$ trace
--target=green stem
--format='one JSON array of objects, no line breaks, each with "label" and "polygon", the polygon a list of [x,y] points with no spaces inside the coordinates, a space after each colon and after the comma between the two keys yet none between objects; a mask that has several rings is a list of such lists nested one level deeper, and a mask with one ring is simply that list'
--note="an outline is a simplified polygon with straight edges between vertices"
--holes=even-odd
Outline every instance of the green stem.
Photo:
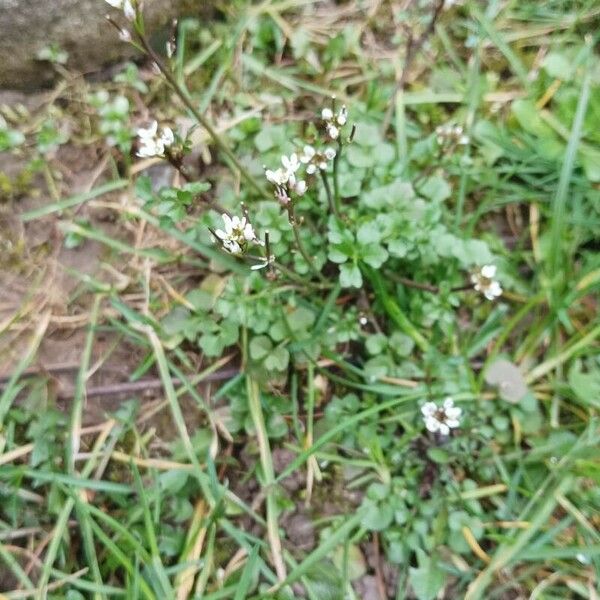
[{"label": "green stem", "polygon": [[327,281],[314,264],[313,260],[305,249],[300,237],[299,229],[294,210],[293,205],[288,208],[289,216],[289,221],[292,227],[293,232],[296,244],[299,251],[311,270],[312,270],[321,282],[326,283]]},{"label": "green stem", "polygon": [[278,509],[275,495],[276,491],[274,484],[275,478],[273,463],[261,402],[260,392],[257,382],[249,376],[246,377],[249,409],[253,422],[258,442],[266,496],[267,531],[271,549],[272,558],[279,581],[284,581],[286,577],[286,570],[282,554],[282,548],[278,523]]},{"label": "green stem", "polygon": [[339,160],[341,156],[343,145],[341,139],[339,139],[338,144],[338,149],[334,158],[333,163],[333,176],[334,198],[334,203],[336,215],[339,215],[340,211],[341,203],[341,199],[339,187]]},{"label": "green stem", "polygon": [[270,195],[259,185],[255,179],[236,157],[223,140],[219,134],[210,123],[195,107],[188,93],[179,83],[168,66],[166,66],[158,55],[151,47],[143,34],[138,30],[138,38],[143,48],[150,58],[154,61],[165,78],[171,87],[201,126],[207,131],[214,142],[219,149],[233,164],[243,179],[258,193],[266,198],[270,199]]},{"label": "green stem", "polygon": [[334,200],[326,173],[322,170],[320,170],[320,173],[326,193],[327,198],[330,211],[333,214],[339,219],[340,218],[335,201]]},{"label": "green stem", "polygon": [[371,282],[375,295],[388,315],[397,326],[406,334],[410,336],[421,350],[425,352],[429,349],[429,342],[416,328],[398,305],[388,294],[381,276],[378,271],[363,264],[363,269],[368,278]]}]

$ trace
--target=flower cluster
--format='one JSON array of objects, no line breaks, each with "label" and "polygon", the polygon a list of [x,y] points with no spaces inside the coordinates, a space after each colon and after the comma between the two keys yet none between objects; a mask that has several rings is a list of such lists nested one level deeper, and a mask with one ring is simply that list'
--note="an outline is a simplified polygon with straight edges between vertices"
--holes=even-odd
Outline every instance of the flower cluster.
[{"label": "flower cluster", "polygon": [[304,145],[303,152],[300,156],[300,161],[306,165],[306,171],[307,175],[313,175],[319,170],[327,170],[328,162],[333,160],[336,155],[335,149],[328,147],[321,151],[316,149],[311,145]]},{"label": "flower cluster", "polygon": [[348,114],[347,107],[343,104],[339,111],[334,113],[334,109],[330,108],[324,108],[321,113],[321,117],[325,123],[326,132],[330,139],[334,140],[338,139],[340,132],[340,128],[344,126],[347,122]]},{"label": "flower cluster", "polygon": [[128,20],[133,21],[136,17],[136,12],[135,7],[132,0],[105,0],[108,4],[117,9],[122,10],[125,16]]},{"label": "flower cluster", "polygon": [[433,402],[428,402],[423,405],[421,411],[426,428],[433,433],[439,432],[440,434],[445,436],[449,434],[451,429],[459,427],[462,410],[460,407],[456,407],[452,398],[448,397],[443,401],[441,407]]},{"label": "flower cluster", "polygon": [[222,217],[224,224],[224,230],[220,229],[214,230],[214,235],[220,240],[223,247],[229,252],[233,254],[240,254],[244,252],[249,242],[255,243],[261,245],[251,224],[245,216],[241,218],[237,216],[230,217],[229,215],[223,213]]},{"label": "flower cluster", "polygon": [[458,125],[446,124],[437,127],[435,131],[438,144],[443,145],[447,144],[468,145],[470,141],[469,137],[465,134],[462,126]]},{"label": "flower cluster", "polygon": [[139,147],[136,155],[143,158],[158,156],[163,156],[166,148],[172,145],[174,141],[174,136],[173,132],[169,127],[165,127],[158,131],[158,125],[157,121],[153,121],[148,128],[141,128],[137,130],[137,135],[139,139]]},{"label": "flower cluster", "polygon": [[292,153],[289,157],[284,154],[281,158],[282,166],[275,170],[266,170],[265,175],[268,181],[277,187],[278,191],[291,192],[301,196],[307,191],[307,185],[305,180],[301,180],[297,178],[296,174],[301,165],[297,153]]},{"label": "flower cluster", "polygon": [[495,278],[497,269],[495,265],[483,265],[478,271],[471,273],[471,281],[473,284],[476,291],[480,292],[489,300],[493,300],[502,295],[503,290],[500,284]]}]

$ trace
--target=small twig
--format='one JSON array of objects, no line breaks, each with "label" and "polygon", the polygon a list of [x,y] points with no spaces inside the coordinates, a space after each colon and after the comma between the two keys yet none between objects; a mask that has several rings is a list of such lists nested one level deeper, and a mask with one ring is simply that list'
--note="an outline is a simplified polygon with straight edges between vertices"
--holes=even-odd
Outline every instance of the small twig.
[{"label": "small twig", "polygon": [[187,182],[193,181],[193,178],[186,166],[183,163],[183,158],[180,154],[176,154],[171,151],[168,147],[165,151],[165,157],[170,164],[179,172],[183,179]]},{"label": "small twig", "polygon": [[[122,382],[118,383],[92,387],[87,387],[85,394],[87,398],[113,396],[153,390],[162,389],[163,383],[161,379],[157,378],[128,382]],[[239,370],[235,368],[229,368],[207,375],[201,382],[214,382],[227,380],[232,378],[238,374]],[[58,399],[63,400],[69,400],[73,398],[74,391],[63,392],[58,394]],[[176,378],[173,378],[173,382],[177,384],[182,382]]]},{"label": "small twig", "polygon": [[434,32],[437,21],[444,7],[445,0],[437,0],[433,10],[431,19],[427,27],[419,37],[415,40],[411,32],[408,36],[405,53],[404,64],[400,78],[396,85],[389,104],[384,120],[382,129],[385,133],[389,127],[396,102],[396,98],[399,92],[404,90],[406,86],[409,73],[413,62],[416,56],[423,46],[430,35]]},{"label": "small twig", "polygon": [[[391,280],[409,287],[429,292],[435,294],[440,294],[440,288],[434,285],[426,283],[417,282],[413,280],[387,272],[386,274]],[[470,283],[466,283],[462,285],[450,288],[449,292],[456,292],[472,290],[474,286]]]},{"label": "small twig", "polygon": [[375,572],[378,591],[381,600],[386,600],[387,594],[384,577],[383,575],[382,562],[379,545],[379,536],[377,532],[374,532],[373,536],[372,545],[374,552]]},{"label": "small twig", "polygon": [[233,164],[243,179],[247,181],[255,191],[264,197],[270,197],[249,172],[241,163],[221,138],[217,131],[212,126],[208,120],[202,115],[194,105],[188,93],[179,83],[169,67],[166,66],[161,59],[148,42],[144,34],[138,30],[137,37],[142,47],[147,54],[157,66],[171,87],[201,126],[206,130],[218,148]]}]

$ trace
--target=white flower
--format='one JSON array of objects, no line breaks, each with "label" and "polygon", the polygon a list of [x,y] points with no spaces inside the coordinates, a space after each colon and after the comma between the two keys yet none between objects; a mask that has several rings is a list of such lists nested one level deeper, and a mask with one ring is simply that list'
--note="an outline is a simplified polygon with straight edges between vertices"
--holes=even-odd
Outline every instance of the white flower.
[{"label": "white flower", "polygon": [[274,255],[270,255],[267,259],[267,257],[262,257],[259,263],[255,264],[250,267],[254,271],[262,269],[267,267],[275,262],[275,257]]},{"label": "white flower", "polygon": [[165,127],[162,131],[160,137],[161,142],[167,147],[172,145],[174,141],[174,134],[170,127]]},{"label": "white flower", "polygon": [[125,42],[129,42],[133,39],[129,30],[124,28],[120,28],[119,31],[118,36],[121,41]]},{"label": "white flower", "polygon": [[295,183],[294,187],[294,191],[295,191],[297,195],[301,196],[305,193],[307,189],[307,185],[305,181],[304,180],[300,180]]},{"label": "white flower", "polygon": [[476,291],[480,292],[490,301],[502,295],[503,291],[499,282],[494,279],[497,271],[496,266],[491,264],[482,266],[479,270],[471,274],[471,281],[473,284]]},{"label": "white flower", "polygon": [[300,156],[300,161],[304,164],[306,164],[306,172],[308,175],[312,175],[316,173],[318,169],[324,170],[327,169],[327,163],[335,158],[336,153],[335,149],[328,147],[321,151],[316,150],[313,146],[309,145],[304,146],[302,154]]},{"label": "white flower", "polygon": [[139,140],[139,147],[137,153],[138,157],[144,157],[163,156],[166,147],[172,146],[174,140],[174,133],[169,127],[165,127],[159,134],[157,121],[153,121],[148,128],[139,128],[137,131],[137,136]]},{"label": "white flower", "polygon": [[289,179],[289,174],[281,168],[274,170],[266,170],[265,175],[268,181],[273,184],[277,186],[282,186],[286,185]]},{"label": "white flower", "polygon": [[125,16],[128,20],[133,21],[136,17],[136,13],[135,9],[130,0],[124,0],[123,7],[124,14]]},{"label": "white flower", "polygon": [[136,16],[136,12],[133,4],[131,0],[104,0],[111,6],[118,9],[123,10],[125,17],[130,20],[134,20]]},{"label": "white flower", "polygon": [[149,139],[153,139],[156,137],[158,129],[158,122],[155,120],[151,122],[150,127],[144,128],[139,128],[137,131],[137,135],[141,140]]},{"label": "white flower", "polygon": [[462,408],[454,406],[453,398],[447,397],[443,402],[441,406],[439,406],[433,402],[428,402],[423,405],[421,411],[426,428],[433,433],[439,432],[440,434],[445,436],[449,434],[451,429],[456,428],[460,426],[460,418],[462,414]]},{"label": "white flower", "polygon": [[306,181],[297,179],[296,174],[300,167],[302,159],[305,157],[306,151],[299,160],[297,153],[292,153],[289,157],[284,154],[281,158],[283,168],[279,168],[275,170],[265,170],[265,175],[268,181],[277,187],[276,195],[284,193],[286,198],[289,192],[293,191],[298,195],[303,195],[307,189]]},{"label": "white flower", "polygon": [[457,125],[446,124],[437,127],[435,131],[438,144],[442,145],[449,144],[468,145],[470,141],[469,135],[464,134],[463,126]]},{"label": "white flower", "polygon": [[288,175],[293,175],[299,169],[300,165],[297,154],[293,153],[288,157],[284,155],[281,157],[281,161],[284,168]]},{"label": "white flower", "polygon": [[346,106],[343,104],[339,111],[335,114],[332,108],[324,108],[321,113],[322,118],[325,122],[325,128],[330,139],[335,140],[339,137],[340,132],[340,128],[347,124],[348,116],[348,111]]},{"label": "white flower", "polygon": [[316,153],[316,151],[314,147],[310,145],[305,145],[303,149],[303,153],[300,156],[300,161],[305,164],[310,163]]},{"label": "white flower", "polygon": [[238,216],[230,217],[226,214],[222,214],[222,218],[224,223],[224,230],[218,229],[213,233],[220,239],[224,248],[233,254],[239,254],[242,252],[249,241],[255,242],[259,243],[253,228],[251,224],[247,221],[246,217],[239,218]]},{"label": "white flower", "polygon": [[322,119],[326,121],[332,120],[334,116],[334,114],[331,108],[324,108],[321,113]]},{"label": "white flower", "polygon": [[327,123],[327,132],[330,138],[333,140],[337,139],[339,135],[339,131],[338,127],[337,127],[331,123]]},{"label": "white flower", "polygon": [[495,277],[497,270],[496,266],[491,264],[489,265],[485,265],[481,267],[480,272],[482,276],[489,279],[493,279]]}]

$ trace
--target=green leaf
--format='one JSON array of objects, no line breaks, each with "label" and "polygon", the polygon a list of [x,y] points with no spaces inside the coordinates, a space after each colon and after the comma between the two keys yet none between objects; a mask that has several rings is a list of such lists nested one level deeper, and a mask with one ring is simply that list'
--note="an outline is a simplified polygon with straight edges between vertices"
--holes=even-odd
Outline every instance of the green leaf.
[{"label": "green leaf", "polygon": [[347,156],[348,161],[352,166],[360,168],[369,168],[375,166],[377,160],[375,152],[371,149],[356,145],[352,145],[348,147],[346,156]]},{"label": "green leaf", "polygon": [[522,128],[529,133],[533,134],[540,137],[554,137],[553,131],[542,119],[533,101],[525,99],[518,99],[513,102],[511,108],[514,115]]},{"label": "green leaf", "polygon": [[222,341],[219,336],[212,333],[201,335],[198,341],[198,345],[206,355],[210,357],[214,357],[218,356],[222,353],[224,346]]},{"label": "green leaf", "polygon": [[249,349],[250,357],[254,360],[259,361],[266,357],[272,350],[273,345],[269,337],[263,335],[254,337],[250,342]]},{"label": "green leaf", "polygon": [[411,184],[401,180],[397,180],[390,184],[375,188],[365,193],[362,198],[362,203],[367,207],[379,210],[387,206],[392,207],[400,207],[408,205],[409,201],[413,200],[415,195],[414,190]]},{"label": "green leaf", "polygon": [[381,267],[388,258],[388,252],[379,244],[373,243],[367,247],[362,249],[361,256],[362,260],[367,264],[372,267],[377,269]]},{"label": "green leaf", "polygon": [[353,287],[360,288],[363,282],[361,272],[356,262],[352,263],[346,263],[341,265],[340,270],[340,285],[343,287]]},{"label": "green leaf", "polygon": [[393,333],[390,337],[390,341],[389,343],[391,348],[396,354],[400,356],[405,357],[409,356],[412,352],[414,348],[414,342],[412,338],[405,334],[397,331]]},{"label": "green leaf", "polygon": [[451,196],[451,188],[447,181],[442,176],[434,175],[427,179],[423,185],[419,188],[419,192],[424,196],[429,199],[436,202],[442,202]]},{"label": "green leaf", "polygon": [[370,244],[377,243],[381,240],[382,234],[381,229],[375,220],[363,224],[359,227],[356,235],[356,239],[361,246],[369,246]]},{"label": "green leaf", "polygon": [[307,572],[305,576],[308,581],[311,590],[319,600],[344,600],[345,593],[344,592],[342,578],[337,568],[328,558],[324,560],[316,563]]},{"label": "green leaf", "polygon": [[431,558],[427,556],[423,550],[419,548],[416,552],[418,560],[419,568],[409,568],[409,581],[418,600],[435,600],[435,599],[445,583],[445,575]]},{"label": "green leaf", "polygon": [[383,334],[379,333],[378,334],[370,335],[367,339],[365,344],[368,352],[372,355],[376,355],[381,353],[387,347],[388,341],[387,337]]},{"label": "green leaf", "polygon": [[550,76],[563,81],[567,81],[571,79],[572,74],[574,70],[573,65],[573,61],[568,59],[564,54],[556,52],[551,52],[547,54],[542,62],[543,67]]},{"label": "green leaf", "polygon": [[569,384],[576,396],[583,404],[597,408],[600,408],[600,368],[594,366],[586,373],[581,370],[581,363],[575,362],[569,370],[568,379]]},{"label": "green leaf", "polygon": [[315,320],[315,316],[314,312],[307,308],[303,307],[299,307],[287,316],[288,325],[294,332],[305,331],[311,327]]},{"label": "green leaf", "polygon": [[[382,139],[378,125],[368,123],[357,123],[356,128],[356,132],[354,138],[355,145],[370,148],[381,145]],[[349,146],[349,149],[356,146]]]},{"label": "green leaf", "polygon": [[275,147],[279,148],[285,145],[287,139],[285,127],[278,125],[264,125],[255,138],[254,141],[256,147],[259,152],[263,153]]},{"label": "green leaf", "polygon": [[392,523],[394,516],[394,511],[391,505],[387,503],[379,504],[367,499],[363,504],[364,511],[361,523],[363,527],[364,527],[371,531],[383,531]]},{"label": "green leaf", "polygon": [[289,357],[289,351],[282,346],[277,346],[267,357],[264,361],[264,365],[267,370],[284,371],[288,367],[290,355]]}]

